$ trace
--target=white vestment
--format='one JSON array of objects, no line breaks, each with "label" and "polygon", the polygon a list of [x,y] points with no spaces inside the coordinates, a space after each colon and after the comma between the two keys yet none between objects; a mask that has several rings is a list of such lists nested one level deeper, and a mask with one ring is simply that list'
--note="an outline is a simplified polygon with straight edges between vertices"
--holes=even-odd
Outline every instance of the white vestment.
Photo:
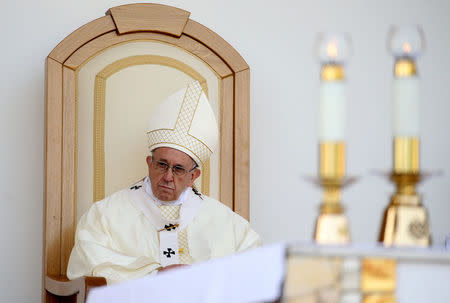
[{"label": "white vestment", "polygon": [[228,255],[261,245],[260,237],[251,228],[247,221],[218,201],[203,195],[200,197],[189,190],[184,193],[184,202],[180,208],[180,221],[167,221],[160,215],[153,199],[145,190],[145,183],[141,182],[128,189],[122,190],[94,204],[81,218],[78,224],[75,239],[75,244],[70,257],[67,272],[68,279],[73,279],[83,276],[101,276],[107,279],[108,284],[130,279],[137,278],[156,271],[165,264],[161,253],[165,248],[160,247],[160,241],[161,233],[168,233],[162,229],[170,223],[176,223],[179,231],[183,231],[187,236],[188,249],[192,263],[199,262]]}]

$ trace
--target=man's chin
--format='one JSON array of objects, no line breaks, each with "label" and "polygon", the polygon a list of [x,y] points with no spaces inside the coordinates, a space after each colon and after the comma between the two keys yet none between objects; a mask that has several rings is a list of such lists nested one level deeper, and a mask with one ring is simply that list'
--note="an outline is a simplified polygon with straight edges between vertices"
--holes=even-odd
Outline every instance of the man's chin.
[{"label": "man's chin", "polygon": [[175,198],[172,192],[170,192],[162,191],[156,195],[157,198],[162,201],[167,202],[175,200]]},{"label": "man's chin", "polygon": [[169,202],[175,200],[171,195],[170,197],[168,196],[160,195],[162,196],[157,197],[158,199],[165,202]]}]

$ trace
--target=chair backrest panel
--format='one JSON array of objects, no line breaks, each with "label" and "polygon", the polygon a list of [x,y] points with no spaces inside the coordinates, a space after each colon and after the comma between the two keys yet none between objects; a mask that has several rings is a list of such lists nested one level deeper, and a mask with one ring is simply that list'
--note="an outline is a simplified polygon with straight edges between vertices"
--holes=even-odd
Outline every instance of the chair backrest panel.
[{"label": "chair backrest panel", "polygon": [[[219,79],[212,69],[196,57],[179,48],[156,41],[148,40],[123,43],[107,49],[93,57],[77,71],[77,149],[77,219],[89,208],[93,201],[97,201],[114,192],[129,186],[147,174],[145,159],[147,152],[145,136],[149,113],[157,104],[192,80],[200,81],[215,113],[217,122],[221,123]],[[206,195],[219,199],[220,193],[220,145],[211,160],[202,169],[202,176],[195,185]]]}]

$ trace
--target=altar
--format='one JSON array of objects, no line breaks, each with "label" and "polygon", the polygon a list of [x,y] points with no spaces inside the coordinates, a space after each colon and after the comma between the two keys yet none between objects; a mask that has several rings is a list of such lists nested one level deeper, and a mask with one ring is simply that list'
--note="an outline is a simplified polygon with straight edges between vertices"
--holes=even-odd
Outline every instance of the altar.
[{"label": "altar", "polygon": [[298,243],[287,247],[286,272],[285,282],[282,297],[285,302],[395,302],[448,302],[450,298],[450,290],[447,286],[450,279],[450,253],[441,247],[421,248],[388,248],[375,244],[354,244],[347,246],[327,246],[313,245],[306,243]]},{"label": "altar", "polygon": [[160,274],[152,275],[141,279],[92,290],[87,299],[88,303],[113,302],[257,302],[317,303],[322,302],[362,303],[381,302],[448,302],[450,298],[450,290],[447,286],[450,279],[450,252],[438,247],[426,248],[389,248],[373,245],[324,246],[306,242],[297,243],[278,243],[235,255]]}]

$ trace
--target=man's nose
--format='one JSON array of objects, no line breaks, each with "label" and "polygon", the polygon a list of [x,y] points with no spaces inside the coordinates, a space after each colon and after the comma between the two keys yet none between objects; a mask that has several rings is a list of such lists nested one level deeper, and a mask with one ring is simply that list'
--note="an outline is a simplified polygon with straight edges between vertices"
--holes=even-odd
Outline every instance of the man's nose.
[{"label": "man's nose", "polygon": [[173,173],[172,168],[170,168],[166,170],[163,176],[164,178],[164,180],[169,181],[173,181],[174,177]]}]

